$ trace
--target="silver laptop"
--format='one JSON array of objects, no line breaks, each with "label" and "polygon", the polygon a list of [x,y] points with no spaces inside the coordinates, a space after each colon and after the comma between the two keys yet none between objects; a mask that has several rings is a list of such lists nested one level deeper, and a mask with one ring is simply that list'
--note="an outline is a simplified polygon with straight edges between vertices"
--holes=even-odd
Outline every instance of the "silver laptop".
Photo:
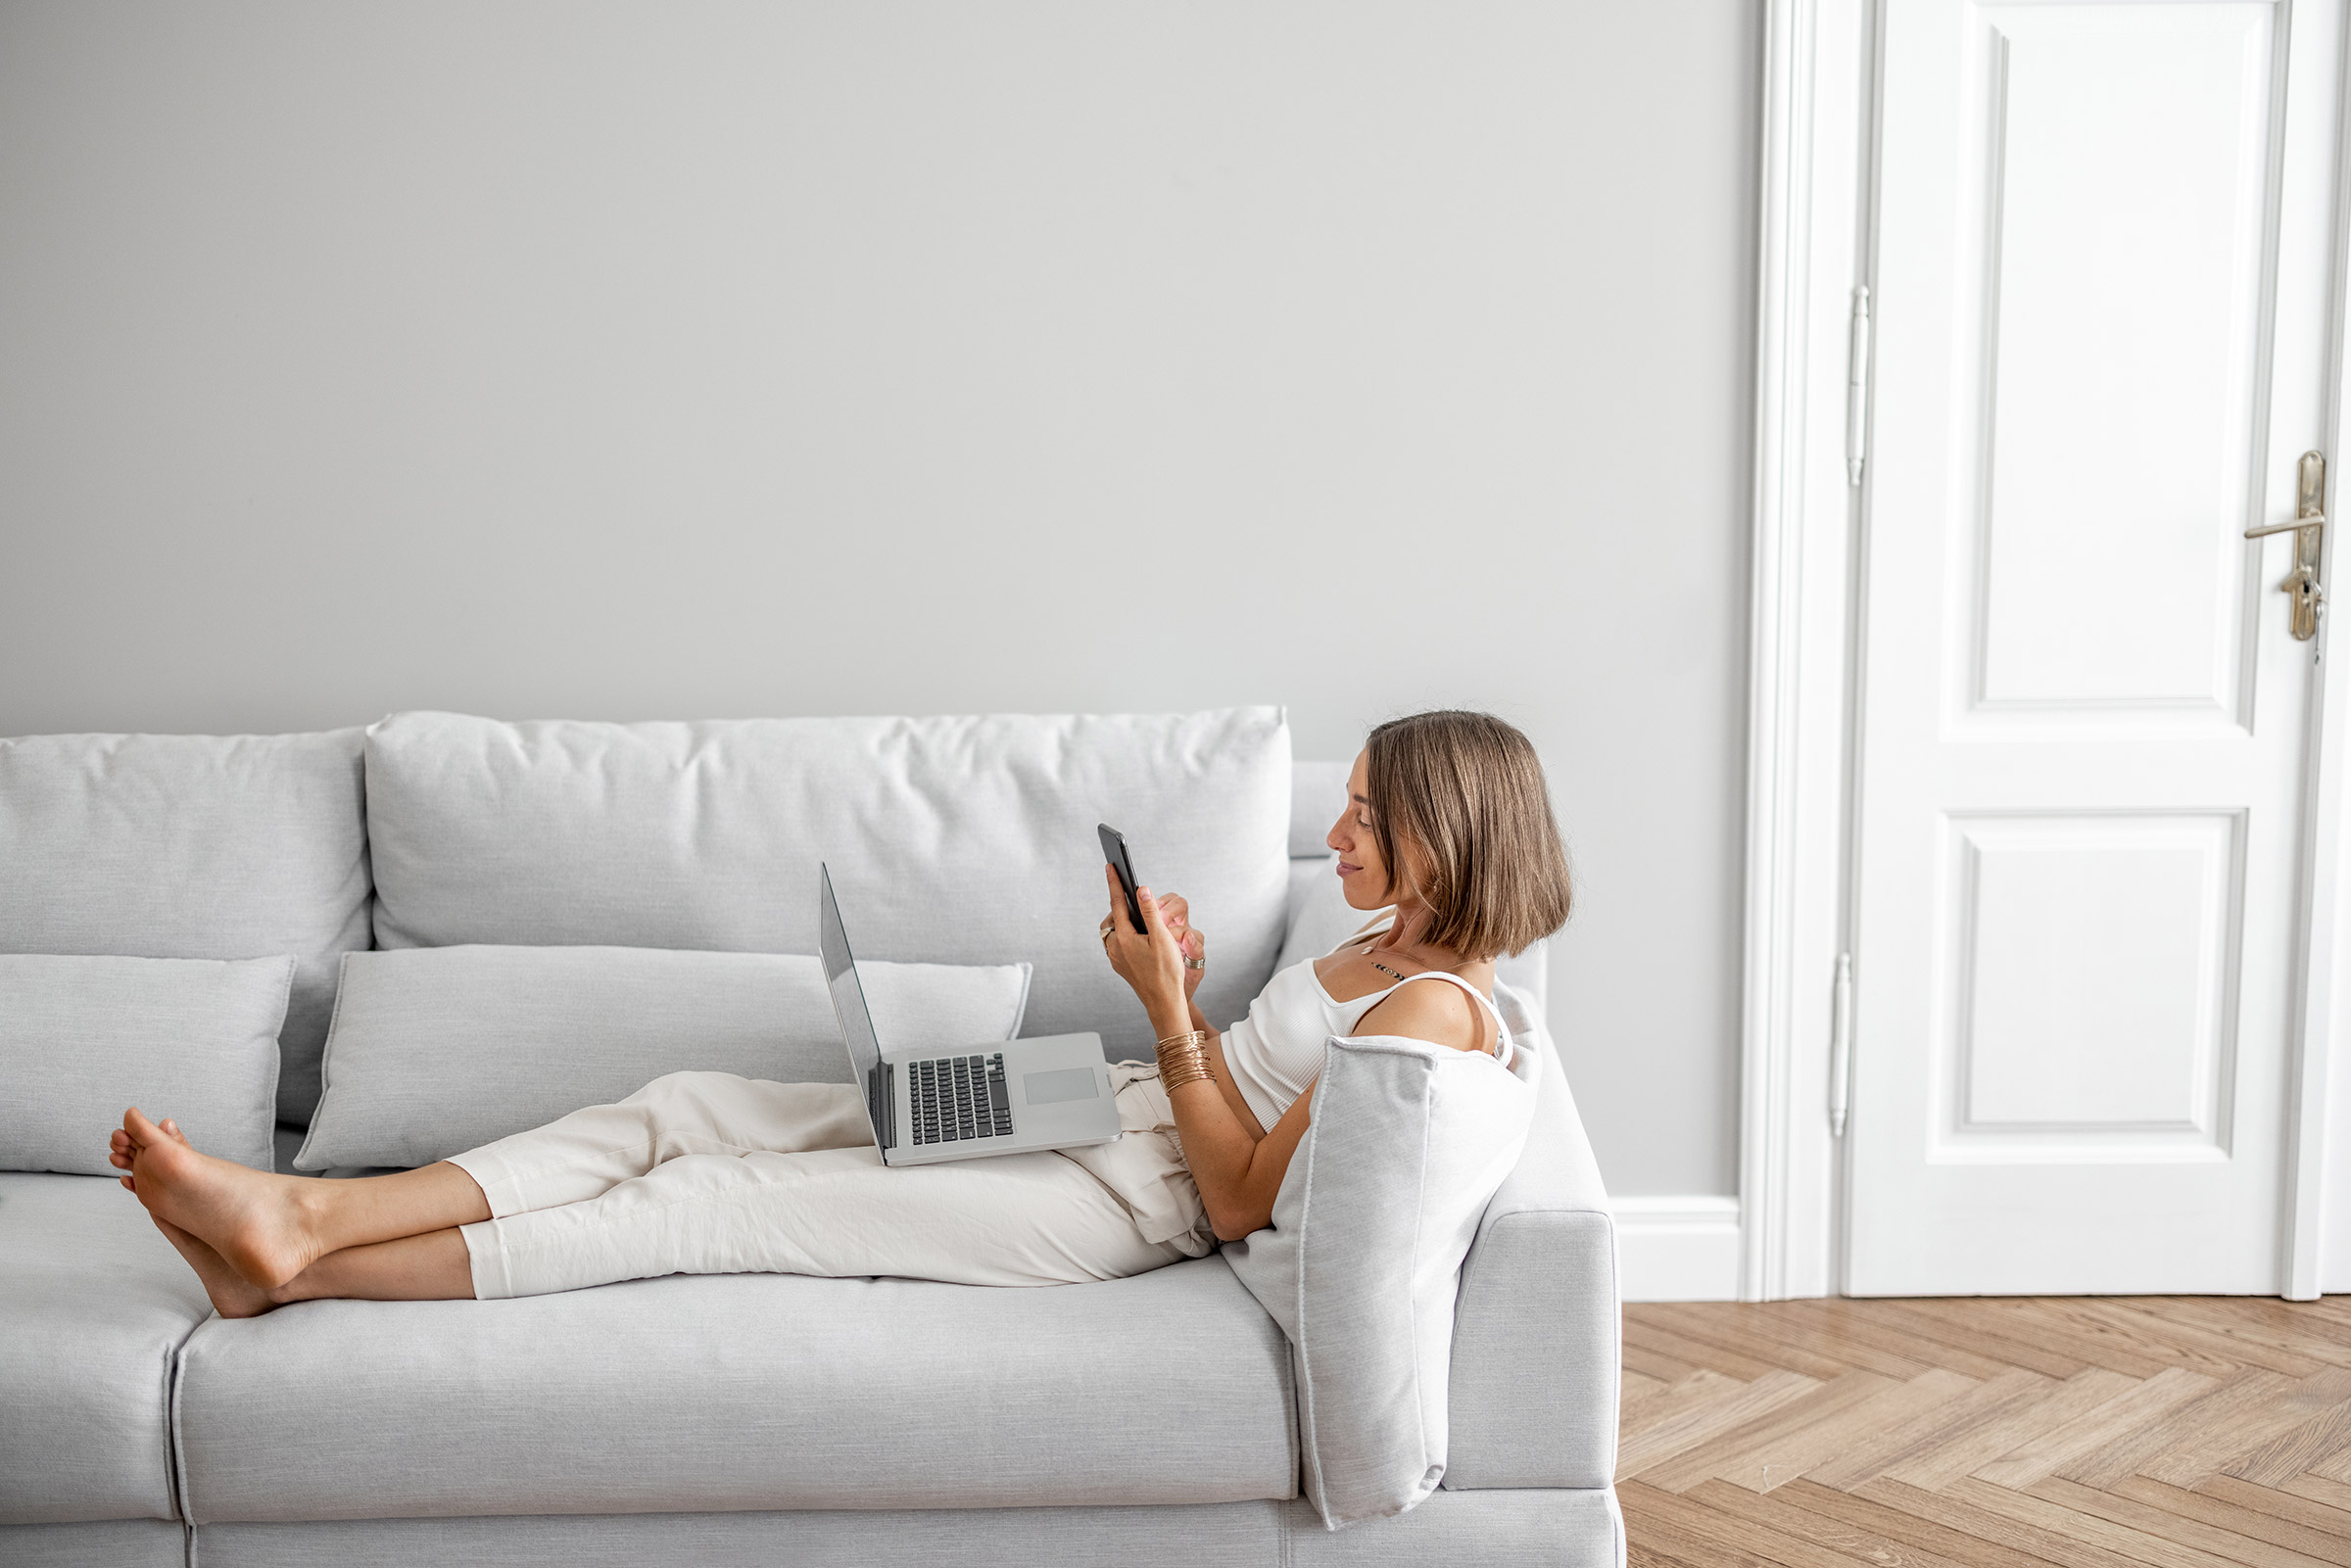
[{"label": "silver laptop", "polygon": [[820,864],[820,949],[829,991],[856,1081],[861,1084],[878,1147],[887,1165],[906,1165],[1111,1142],[1122,1134],[1099,1036],[1092,1032],[990,1042],[954,1049],[885,1050],[876,1034],[829,877]]}]

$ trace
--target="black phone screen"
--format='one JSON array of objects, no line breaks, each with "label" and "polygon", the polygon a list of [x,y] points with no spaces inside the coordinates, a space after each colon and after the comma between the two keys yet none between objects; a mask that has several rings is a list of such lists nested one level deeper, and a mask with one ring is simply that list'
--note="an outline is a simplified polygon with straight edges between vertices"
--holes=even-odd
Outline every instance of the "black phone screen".
[{"label": "black phone screen", "polygon": [[1128,913],[1136,931],[1145,928],[1136,891],[1138,885],[1123,834],[1106,824],[1098,824],[1098,834],[1105,859],[1114,870],[1126,898]]}]

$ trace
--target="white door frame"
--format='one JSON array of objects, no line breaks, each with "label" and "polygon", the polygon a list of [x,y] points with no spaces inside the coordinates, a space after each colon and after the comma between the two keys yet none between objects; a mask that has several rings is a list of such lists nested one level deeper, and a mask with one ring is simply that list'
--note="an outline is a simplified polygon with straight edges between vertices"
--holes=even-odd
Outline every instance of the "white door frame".
[{"label": "white door frame", "polygon": [[[1741,1068],[1741,1296],[1751,1301],[1839,1294],[1844,1276],[1844,1141],[1832,1136],[1828,1115],[1836,961],[1848,946],[1859,639],[1867,606],[1859,600],[1868,474],[1848,480],[1847,390],[1853,289],[1872,278],[1867,206],[1876,116],[1877,0],[1765,0],[1757,244],[1745,922]],[[2351,721],[2351,658],[2325,658],[2312,695],[2322,741],[2311,750],[2302,921],[2305,945],[2296,1056],[2290,1067],[2281,1294],[2307,1300],[2321,1288],[2330,1090],[2343,1093],[2332,1066],[2351,1028],[2351,900],[2343,814],[2351,805],[2345,739]],[[2343,156],[2349,118],[2338,133],[2329,514],[2350,516],[2351,448],[2344,443],[2346,258],[2351,255],[2351,157]],[[2337,529],[2327,529],[2326,582],[2345,604],[2321,632],[2351,611],[2351,580],[2333,574]]]}]

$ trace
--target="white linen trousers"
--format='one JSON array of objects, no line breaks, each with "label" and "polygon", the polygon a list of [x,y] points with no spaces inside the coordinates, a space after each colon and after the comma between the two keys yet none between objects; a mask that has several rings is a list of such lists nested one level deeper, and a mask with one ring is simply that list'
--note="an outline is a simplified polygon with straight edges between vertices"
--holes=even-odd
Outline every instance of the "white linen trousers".
[{"label": "white linen trousers", "polygon": [[1038,1286],[1129,1276],[1211,1251],[1215,1239],[1176,1138],[1173,1114],[1153,1064],[1121,1063],[1110,1069],[1125,1135],[1108,1145],[894,1168],[882,1165],[857,1090],[846,1084],[783,1083],[696,1070],[665,1075],[615,1105],[592,1107],[451,1159],[482,1187],[494,1217],[461,1227],[477,1299],[521,1297],[675,1273],[779,1272],[825,1276],[895,1276],[992,1286]]}]

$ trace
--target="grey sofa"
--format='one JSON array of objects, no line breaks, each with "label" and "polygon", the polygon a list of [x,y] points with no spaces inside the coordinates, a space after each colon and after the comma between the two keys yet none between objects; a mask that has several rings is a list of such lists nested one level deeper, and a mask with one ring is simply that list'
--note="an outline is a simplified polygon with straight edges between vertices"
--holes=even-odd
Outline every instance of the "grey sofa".
[{"label": "grey sofa", "polygon": [[[958,1562],[1621,1564],[1624,1539],[1612,1488],[1619,1354],[1613,1230],[1589,1146],[1553,1052],[1527,1152],[1487,1211],[1459,1281],[1444,1490],[1411,1513],[1329,1533],[1300,1496],[1293,1368],[1279,1331],[1217,1255],[1125,1281],[1019,1292],[888,1279],[673,1277],[504,1303],[310,1303],[248,1321],[222,1322],[131,1196],[101,1176],[0,1172],[0,1564],[143,1565],[827,1563],[852,1559]],[[205,885],[257,857],[283,866],[312,853],[340,877],[354,843],[374,851],[371,923],[304,916],[328,947],[412,941],[434,916],[419,889],[413,789],[447,784],[446,766],[403,777],[356,731],[284,751],[315,784],[274,795],[260,775],[157,783],[133,746],[76,774],[72,811],[58,806],[53,773],[80,752],[0,747],[0,951],[114,951],[186,957],[207,944],[267,952],[269,884]],[[1267,756],[1298,803],[1232,887],[1272,885],[1281,904],[1246,989],[1275,961],[1344,934],[1320,840],[1343,769],[1291,763],[1276,714]],[[515,835],[554,832],[549,877],[598,877],[596,804],[540,810],[506,795]],[[1124,824],[1140,848],[1248,814],[1202,775],[1179,810],[1141,803]],[[1038,933],[1073,921],[1083,951],[1099,895],[1038,895],[1024,906]],[[1543,1051],[1541,952],[1508,969],[1518,1023]],[[630,851],[648,904],[693,902],[692,856],[666,870]],[[1062,857],[1036,844],[1001,841],[975,853],[1008,885]],[[870,790],[826,832],[888,843],[909,818],[874,809]],[[1102,1011],[1106,1035],[1134,1032],[1083,971],[1047,1004]],[[959,768],[1022,774],[1020,756],[992,757],[985,728],[959,736]],[[1223,873],[1181,866],[1176,876],[1212,930]],[[315,1084],[316,1044],[289,1018],[287,1082]],[[612,938],[530,927],[531,889],[511,894],[518,940]],[[696,930],[646,929],[641,945],[695,945]],[[917,957],[921,934],[884,931],[874,945]],[[813,800],[804,780],[760,781],[761,792]],[[1040,985],[1060,950],[1036,934]],[[739,930],[700,945],[757,946]]]}]

